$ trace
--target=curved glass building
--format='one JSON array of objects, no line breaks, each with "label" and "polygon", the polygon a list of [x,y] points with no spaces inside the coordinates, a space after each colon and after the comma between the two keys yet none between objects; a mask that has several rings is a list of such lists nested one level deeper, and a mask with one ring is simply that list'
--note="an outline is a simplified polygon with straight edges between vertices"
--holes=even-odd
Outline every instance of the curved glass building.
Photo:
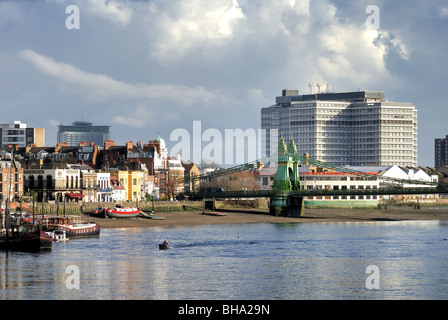
[{"label": "curved glass building", "polygon": [[100,146],[104,145],[104,140],[111,140],[110,126],[94,126],[91,122],[83,121],[76,121],[70,125],[64,124],[60,124],[59,127],[57,141],[59,143],[66,143],[70,146],[77,146],[81,142],[87,142],[88,146],[92,142]]}]

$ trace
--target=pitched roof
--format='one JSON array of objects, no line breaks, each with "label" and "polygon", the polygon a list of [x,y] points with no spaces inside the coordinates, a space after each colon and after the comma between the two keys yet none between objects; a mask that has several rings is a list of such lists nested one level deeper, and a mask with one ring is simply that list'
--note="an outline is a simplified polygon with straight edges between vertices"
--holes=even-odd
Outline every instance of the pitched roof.
[{"label": "pitched roof", "polygon": [[107,151],[112,152],[127,152],[127,150],[126,146],[110,146]]},{"label": "pitched roof", "polygon": [[182,161],[182,165],[186,171],[191,171],[194,166],[196,166],[196,164],[194,163],[187,163]]},{"label": "pitched roof", "polygon": [[77,146],[65,146],[61,147],[58,151],[60,153],[66,153],[73,152],[77,152],[79,147]]},{"label": "pitched roof", "polygon": [[45,151],[49,153],[54,153],[55,149],[55,147],[32,147],[27,151],[30,153],[37,153],[41,151]]}]

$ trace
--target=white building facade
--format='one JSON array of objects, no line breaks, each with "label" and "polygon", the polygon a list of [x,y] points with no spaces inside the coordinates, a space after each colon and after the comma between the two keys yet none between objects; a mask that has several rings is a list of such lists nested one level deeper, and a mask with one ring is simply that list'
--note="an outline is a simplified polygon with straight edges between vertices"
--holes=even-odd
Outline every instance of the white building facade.
[{"label": "white building facade", "polygon": [[32,128],[28,127],[26,123],[22,123],[21,121],[14,121],[7,124],[0,124],[0,140],[1,146],[16,145],[19,147],[24,147],[33,144],[37,146],[43,147],[45,142],[44,139],[44,128]]},{"label": "white building facade", "polygon": [[417,166],[417,108],[411,103],[401,103],[389,102],[384,99],[384,93],[379,91],[365,91],[300,95],[297,90],[283,90],[282,96],[276,98],[276,105],[261,109],[261,128],[267,130],[263,150],[268,155],[278,145],[275,136],[279,131],[285,140],[294,139],[299,154],[309,153],[310,158],[336,165],[347,165],[358,166],[362,165],[385,166],[399,165],[406,166]]},{"label": "white building facade", "polygon": [[98,172],[96,175],[97,197],[96,201],[99,202],[107,202],[112,201],[112,198],[114,191],[111,185],[110,178],[110,173],[108,172]]}]

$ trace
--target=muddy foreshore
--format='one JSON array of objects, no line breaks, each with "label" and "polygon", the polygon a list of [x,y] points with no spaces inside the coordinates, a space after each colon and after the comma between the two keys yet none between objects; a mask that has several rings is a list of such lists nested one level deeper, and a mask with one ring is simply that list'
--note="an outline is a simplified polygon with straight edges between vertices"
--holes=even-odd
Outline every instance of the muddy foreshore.
[{"label": "muddy foreshore", "polygon": [[306,209],[305,214],[301,217],[277,217],[269,215],[267,210],[248,209],[240,210],[235,209],[221,210],[217,213],[221,215],[204,214],[200,211],[189,211],[173,213],[156,213],[157,216],[165,218],[156,220],[141,217],[133,218],[100,218],[91,216],[87,214],[82,215],[83,220],[96,222],[102,228],[117,228],[150,227],[185,226],[198,225],[221,224],[260,223],[308,223],[343,222],[366,222],[389,221],[422,220],[429,220],[448,221],[448,208],[435,208],[431,207],[425,208],[415,209],[411,207],[395,207],[386,209]]}]

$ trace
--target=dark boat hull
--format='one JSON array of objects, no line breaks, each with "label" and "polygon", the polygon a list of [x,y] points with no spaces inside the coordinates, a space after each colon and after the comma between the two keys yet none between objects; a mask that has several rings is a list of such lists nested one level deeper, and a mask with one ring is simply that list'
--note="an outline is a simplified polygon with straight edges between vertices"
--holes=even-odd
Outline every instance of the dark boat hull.
[{"label": "dark boat hull", "polygon": [[104,209],[102,208],[100,209],[96,209],[91,211],[90,214],[90,215],[95,217],[106,218],[106,214]]},{"label": "dark boat hull", "polygon": [[81,232],[70,231],[69,229],[63,229],[66,230],[66,234],[67,238],[71,239],[82,238],[96,238],[100,236],[100,229],[99,226],[96,230],[88,232],[81,233]]},{"label": "dark boat hull", "polygon": [[47,251],[52,249],[52,239],[46,232],[39,230],[36,231],[12,234],[7,239],[5,238],[0,239],[0,250],[6,250],[27,251],[31,252],[42,251]]}]

